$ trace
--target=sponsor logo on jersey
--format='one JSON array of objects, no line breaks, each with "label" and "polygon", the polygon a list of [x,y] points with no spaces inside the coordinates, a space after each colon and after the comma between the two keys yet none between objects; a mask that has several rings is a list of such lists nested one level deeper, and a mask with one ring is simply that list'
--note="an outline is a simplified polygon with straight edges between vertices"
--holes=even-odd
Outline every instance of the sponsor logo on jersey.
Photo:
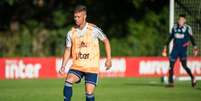
[{"label": "sponsor logo on jersey", "polygon": [[183,39],[184,38],[184,34],[176,33],[175,36],[175,38],[179,39]]},{"label": "sponsor logo on jersey", "polygon": [[86,49],[87,46],[87,42],[86,44],[83,40],[80,44],[79,48],[84,48],[85,47]]},{"label": "sponsor logo on jersey", "polygon": [[83,53],[79,52],[78,55],[78,59],[89,59],[89,55],[91,54],[87,53]]}]

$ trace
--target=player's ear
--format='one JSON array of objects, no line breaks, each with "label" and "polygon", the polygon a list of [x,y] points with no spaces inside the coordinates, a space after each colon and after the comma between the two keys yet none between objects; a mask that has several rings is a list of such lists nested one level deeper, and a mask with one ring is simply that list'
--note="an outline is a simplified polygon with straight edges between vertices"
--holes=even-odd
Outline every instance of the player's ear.
[{"label": "player's ear", "polygon": [[87,17],[87,15],[85,13],[84,16],[85,20]]},{"label": "player's ear", "polygon": [[85,20],[87,17],[87,13],[86,12],[82,12],[82,15],[83,13]]}]

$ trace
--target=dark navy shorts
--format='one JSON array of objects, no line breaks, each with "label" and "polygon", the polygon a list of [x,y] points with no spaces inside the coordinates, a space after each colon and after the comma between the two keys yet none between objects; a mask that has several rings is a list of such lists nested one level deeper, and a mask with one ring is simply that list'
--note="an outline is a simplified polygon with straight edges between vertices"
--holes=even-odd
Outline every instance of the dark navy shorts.
[{"label": "dark navy shorts", "polygon": [[187,49],[185,48],[173,48],[172,52],[170,53],[169,60],[173,62],[177,60],[178,57],[180,60],[186,60],[187,58]]},{"label": "dark navy shorts", "polygon": [[75,83],[80,83],[82,78],[84,77],[85,79],[85,83],[89,83],[95,85],[96,86],[97,85],[98,75],[95,73],[91,73],[83,72],[78,70],[70,69],[68,73],[71,74],[73,74],[80,78],[78,82]]}]

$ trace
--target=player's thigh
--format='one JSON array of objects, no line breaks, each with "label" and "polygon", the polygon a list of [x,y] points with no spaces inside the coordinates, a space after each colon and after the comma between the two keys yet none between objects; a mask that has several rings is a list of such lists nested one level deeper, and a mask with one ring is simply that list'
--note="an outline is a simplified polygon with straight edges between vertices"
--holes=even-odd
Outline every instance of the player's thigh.
[{"label": "player's thigh", "polygon": [[181,51],[179,55],[180,60],[182,63],[183,64],[186,60],[187,62],[187,53],[184,49],[184,51]]},{"label": "player's thigh", "polygon": [[95,90],[96,84],[97,86],[98,75],[94,73],[86,73],[85,76],[85,87],[86,93],[91,94],[93,94]]},{"label": "player's thigh", "polygon": [[69,73],[67,76],[65,81],[72,83],[76,83],[76,82],[80,81],[80,78],[76,75],[72,73]]},{"label": "player's thigh", "polygon": [[71,83],[79,83],[81,80],[84,74],[83,72],[78,70],[70,69],[67,76],[66,81],[70,82]]},{"label": "player's thigh", "polygon": [[177,49],[173,49],[171,53],[170,52],[169,61],[171,62],[175,62],[178,56],[178,50]]}]

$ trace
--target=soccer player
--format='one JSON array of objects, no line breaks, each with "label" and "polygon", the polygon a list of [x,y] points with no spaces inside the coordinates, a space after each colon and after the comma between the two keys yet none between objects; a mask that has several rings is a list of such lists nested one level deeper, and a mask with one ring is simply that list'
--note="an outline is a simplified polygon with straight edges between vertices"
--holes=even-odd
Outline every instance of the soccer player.
[{"label": "soccer player", "polygon": [[60,71],[61,74],[65,74],[64,72],[65,66],[71,55],[72,56],[73,62],[73,63],[68,73],[65,81],[63,93],[64,93],[64,101],[71,101],[71,97],[73,92],[72,87],[74,83],[79,83],[84,76],[85,81],[85,85],[86,101],[95,101],[94,92],[97,83],[97,79],[99,70],[99,55],[100,57],[99,48],[99,44],[98,40],[100,40],[104,43],[105,47],[106,55],[106,63],[105,61],[106,70],[110,69],[111,65],[112,65],[111,58],[111,50],[109,41],[105,34],[103,34],[102,30],[93,24],[86,22],[87,14],[86,6],[80,5],[74,9],[74,14],[75,26],[71,28],[71,30],[67,33],[66,42],[63,58],[62,65]]},{"label": "soccer player", "polygon": [[169,82],[168,87],[173,87],[174,85],[173,79],[173,75],[174,71],[173,72],[175,61],[176,63],[177,58],[179,58],[182,65],[185,70],[191,78],[192,87],[195,87],[196,83],[195,77],[193,75],[190,69],[188,68],[187,63],[187,48],[190,44],[190,42],[189,42],[190,40],[194,48],[194,50],[193,52],[196,57],[198,53],[198,48],[195,43],[193,36],[192,30],[190,26],[186,24],[186,19],[185,15],[181,14],[182,15],[179,15],[178,23],[174,25],[170,34],[170,36],[166,45],[164,48],[164,50],[168,50],[166,49],[172,39],[173,39],[173,48],[169,56],[170,69],[169,70]]}]

